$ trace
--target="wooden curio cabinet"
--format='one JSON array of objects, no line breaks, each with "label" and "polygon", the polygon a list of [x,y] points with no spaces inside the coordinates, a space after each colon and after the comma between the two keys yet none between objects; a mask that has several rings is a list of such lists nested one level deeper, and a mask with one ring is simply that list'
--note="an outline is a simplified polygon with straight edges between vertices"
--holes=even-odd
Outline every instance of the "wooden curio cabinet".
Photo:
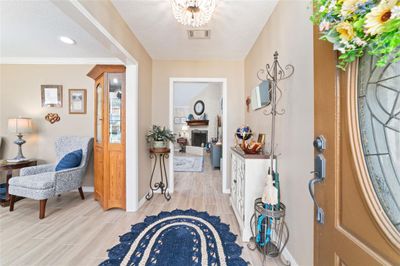
[{"label": "wooden curio cabinet", "polygon": [[125,162],[125,66],[121,65],[96,65],[87,75],[95,80],[94,99],[95,99],[94,110],[94,131],[95,135],[94,148],[94,198],[100,203],[104,210],[112,208],[126,208]]}]

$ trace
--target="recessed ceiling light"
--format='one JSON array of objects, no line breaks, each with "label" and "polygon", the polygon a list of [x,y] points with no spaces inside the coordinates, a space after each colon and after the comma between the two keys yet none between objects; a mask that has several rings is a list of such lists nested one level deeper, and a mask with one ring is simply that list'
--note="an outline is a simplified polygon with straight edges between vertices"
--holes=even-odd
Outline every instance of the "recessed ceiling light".
[{"label": "recessed ceiling light", "polygon": [[118,79],[117,78],[113,78],[113,82],[114,84],[118,84]]},{"label": "recessed ceiling light", "polygon": [[62,41],[64,43],[72,45],[76,44],[76,41],[68,37],[64,36],[60,36],[59,38],[61,42]]}]

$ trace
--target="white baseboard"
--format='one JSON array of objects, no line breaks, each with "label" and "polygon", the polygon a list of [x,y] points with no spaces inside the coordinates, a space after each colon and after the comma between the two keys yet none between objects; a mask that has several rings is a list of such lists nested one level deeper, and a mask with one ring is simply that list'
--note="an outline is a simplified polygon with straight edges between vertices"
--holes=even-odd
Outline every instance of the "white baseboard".
[{"label": "white baseboard", "polygon": [[92,186],[82,186],[83,193],[84,192],[94,192],[94,187]]},{"label": "white baseboard", "polygon": [[[157,194],[161,194],[161,189],[156,189],[158,190],[154,190],[153,193]],[[171,196],[173,194],[173,190],[172,192],[168,187],[168,191]]]},{"label": "white baseboard", "polygon": [[223,193],[226,194],[230,194],[230,189],[223,189]]},{"label": "white baseboard", "polygon": [[146,197],[146,195],[142,197],[139,202],[138,205],[137,211],[140,209],[147,200]]},{"label": "white baseboard", "polygon": [[282,255],[284,258],[285,259],[289,262],[290,262],[290,266],[299,266],[299,265],[294,258],[287,248],[286,246],[282,253]]}]

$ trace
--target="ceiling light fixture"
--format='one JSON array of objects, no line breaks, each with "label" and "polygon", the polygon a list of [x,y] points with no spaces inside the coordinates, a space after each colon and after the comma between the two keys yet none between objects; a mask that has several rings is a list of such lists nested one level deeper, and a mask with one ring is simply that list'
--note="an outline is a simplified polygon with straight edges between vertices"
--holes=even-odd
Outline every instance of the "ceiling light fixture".
[{"label": "ceiling light fixture", "polygon": [[181,24],[193,27],[199,27],[209,22],[214,11],[216,4],[216,0],[170,0],[174,16]]},{"label": "ceiling light fixture", "polygon": [[72,45],[76,44],[76,41],[68,37],[64,36],[60,36],[59,38],[61,42],[62,41],[64,43]]}]

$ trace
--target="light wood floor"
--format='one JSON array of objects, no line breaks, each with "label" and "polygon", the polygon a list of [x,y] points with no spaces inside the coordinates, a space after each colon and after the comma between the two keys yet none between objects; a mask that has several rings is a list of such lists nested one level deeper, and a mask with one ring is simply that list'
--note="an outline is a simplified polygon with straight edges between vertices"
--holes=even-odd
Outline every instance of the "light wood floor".
[{"label": "light wood floor", "polygon": [[[77,193],[73,192],[64,194],[59,198],[49,199],[47,203],[46,218],[42,220],[38,220],[38,202],[30,199],[25,199],[16,203],[14,212],[10,213],[7,208],[0,208],[0,265],[97,265],[107,258],[106,250],[118,243],[118,236],[129,231],[131,225],[140,222],[148,215],[157,214],[162,211],[192,208],[201,211],[207,211],[211,214],[220,216],[223,222],[230,224],[231,229],[235,234],[239,233],[238,226],[229,202],[229,196],[221,193],[221,175],[219,170],[212,170],[209,163],[209,158],[205,158],[205,171],[201,173],[175,173],[175,192],[168,203],[160,194],[156,194],[151,201],[147,201],[136,213],[127,213],[121,210],[111,210],[104,212],[93,198],[91,193],[85,193],[87,199],[82,201]],[[255,251],[250,251],[243,242],[237,241],[243,248],[242,257],[253,265],[262,265],[262,257]],[[279,265],[277,261],[267,258],[265,265]]]}]

